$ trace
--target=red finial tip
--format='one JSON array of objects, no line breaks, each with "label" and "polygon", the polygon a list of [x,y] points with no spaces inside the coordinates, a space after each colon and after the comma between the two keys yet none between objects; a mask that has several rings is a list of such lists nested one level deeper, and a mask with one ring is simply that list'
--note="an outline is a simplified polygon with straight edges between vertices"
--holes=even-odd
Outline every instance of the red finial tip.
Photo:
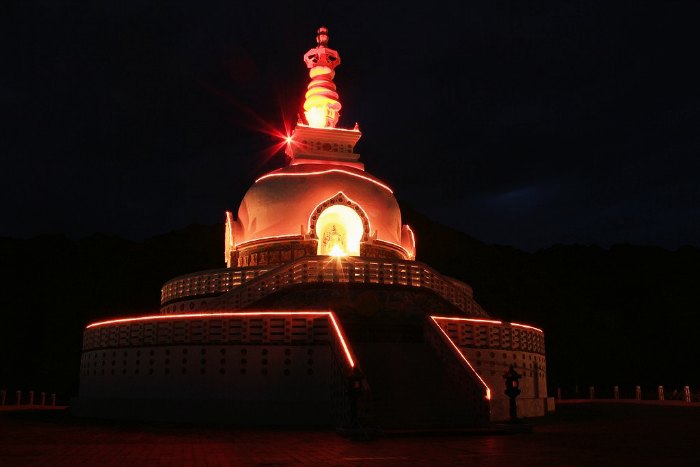
[{"label": "red finial tip", "polygon": [[328,30],[326,27],[322,26],[317,31],[316,41],[319,47],[327,47],[329,38],[328,34]]}]

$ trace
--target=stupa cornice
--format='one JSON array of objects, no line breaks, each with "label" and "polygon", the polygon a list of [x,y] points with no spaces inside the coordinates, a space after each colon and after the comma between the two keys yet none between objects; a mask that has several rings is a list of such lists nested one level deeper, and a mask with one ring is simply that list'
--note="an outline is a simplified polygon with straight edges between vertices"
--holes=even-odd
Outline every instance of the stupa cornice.
[{"label": "stupa cornice", "polygon": [[357,129],[350,130],[337,128],[315,128],[298,123],[284,152],[290,157],[292,165],[296,159],[306,159],[336,161],[355,162],[359,161],[360,155],[354,152],[354,147],[363,134]]}]

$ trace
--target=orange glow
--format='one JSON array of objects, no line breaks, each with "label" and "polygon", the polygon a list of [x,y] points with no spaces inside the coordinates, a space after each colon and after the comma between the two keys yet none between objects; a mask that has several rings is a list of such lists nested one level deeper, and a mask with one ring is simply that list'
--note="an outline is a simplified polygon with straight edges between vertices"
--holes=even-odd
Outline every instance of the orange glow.
[{"label": "orange glow", "polygon": [[339,112],[342,106],[338,100],[339,96],[335,90],[335,85],[332,81],[334,73],[331,68],[323,66],[314,66],[309,73],[311,80],[305,98],[304,106],[305,114],[309,126],[316,128],[334,128],[339,118]]},{"label": "orange glow", "polygon": [[227,244],[232,245],[234,244],[233,240],[233,236],[232,227],[234,221],[233,219],[233,215],[231,211],[225,211],[226,220],[227,228]]},{"label": "orange glow", "polygon": [[402,251],[406,256],[407,258],[411,258],[412,256],[410,252],[404,247],[396,243],[390,241],[382,240],[376,240],[376,243],[379,244],[385,243],[386,244],[391,245]]},{"label": "orange glow", "polygon": [[[415,260],[416,254],[416,240],[414,232],[408,224],[404,224],[402,228],[401,233],[401,244],[408,253],[408,259]],[[409,235],[405,235],[407,231]]]},{"label": "orange glow", "polygon": [[414,249],[414,255],[415,253],[416,241],[414,233],[411,228],[407,223],[406,226],[406,227],[410,234],[412,240],[412,244]]},{"label": "orange glow", "polygon": [[338,257],[343,256],[359,256],[360,252],[360,243],[364,232],[362,220],[355,210],[345,205],[339,204],[334,204],[323,210],[317,219],[315,229],[318,240],[318,245],[317,254],[334,256]]},{"label": "orange glow", "polygon": [[298,239],[302,239],[302,236],[298,234],[289,234],[285,235],[282,235],[263,237],[253,239],[242,242],[236,245],[237,249],[239,247],[245,246],[252,243],[265,241],[268,240],[282,240],[295,238]]},{"label": "orange glow", "polygon": [[338,245],[334,245],[332,249],[330,250],[329,255],[335,257],[344,257],[348,255],[342,248],[342,247]]},{"label": "orange glow", "polygon": [[341,173],[359,178],[364,179],[381,187],[393,194],[392,189],[380,182],[366,176],[340,169],[326,169],[328,170],[317,171],[301,172],[269,173],[258,178],[255,182],[256,183],[268,178],[275,177],[300,176],[316,176],[334,172]]},{"label": "orange glow", "polygon": [[450,319],[446,318],[431,316],[431,318],[435,323],[438,329],[440,330],[447,340],[458,353],[484,387],[486,391],[486,396],[484,397],[488,400],[491,400],[491,391],[489,387],[474,368],[461,350],[453,341],[437,322],[438,319]]},{"label": "orange glow", "polygon": [[231,267],[230,258],[230,253],[235,247],[235,243],[233,230],[233,226],[234,222],[232,213],[230,211],[226,211],[225,236],[225,261],[228,267]]},{"label": "orange glow", "polygon": [[[364,219],[367,219],[368,227],[369,232],[371,232],[371,226],[369,218],[363,208],[357,203],[348,197],[344,192],[341,191],[337,194],[332,197],[334,198],[339,195],[342,195],[346,200],[352,202],[353,206],[357,206],[362,212],[364,216]],[[307,228],[309,233],[311,230],[311,220],[314,214],[319,207],[324,204],[328,200],[325,200],[320,203],[312,210],[307,222]],[[315,228],[318,238],[318,221]],[[358,256],[359,254],[359,244],[358,246]]]},{"label": "orange glow", "polygon": [[318,106],[314,106],[316,107],[311,107],[307,110],[304,113],[309,126],[313,128],[324,128],[330,126],[328,122],[327,109],[324,107]]},{"label": "orange glow", "polygon": [[310,83],[308,85],[303,106],[305,116],[309,126],[315,128],[334,128],[337,124],[342,106],[333,80],[335,74],[334,68],[340,64],[340,57],[336,51],[327,47],[328,41],[328,30],[323,27],[318,29],[316,40],[318,46],[310,50],[304,55],[304,60],[309,70]]},{"label": "orange glow", "polygon": [[175,314],[153,315],[116,319],[92,323],[86,326],[87,329],[113,324],[124,324],[128,323],[171,320],[199,318],[236,317],[261,316],[326,316],[331,322],[336,335],[340,342],[348,363],[351,368],[355,368],[355,363],[344,335],[337,321],[333,312],[329,311],[308,312],[290,311],[265,311],[261,312],[220,312],[198,313]]}]

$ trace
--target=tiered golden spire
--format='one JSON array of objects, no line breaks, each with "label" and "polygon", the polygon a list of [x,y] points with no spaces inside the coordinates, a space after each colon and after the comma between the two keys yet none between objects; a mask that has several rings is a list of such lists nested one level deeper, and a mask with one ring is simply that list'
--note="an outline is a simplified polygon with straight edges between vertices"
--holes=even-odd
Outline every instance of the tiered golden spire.
[{"label": "tiered golden spire", "polygon": [[308,86],[308,90],[305,95],[304,112],[308,126],[316,128],[334,128],[338,122],[341,105],[335,85],[332,81],[335,75],[334,68],[340,64],[340,57],[337,51],[327,47],[329,37],[327,28],[322,27],[317,30],[316,42],[318,46],[309,50],[304,56],[304,60],[310,70],[309,75],[311,80]]}]

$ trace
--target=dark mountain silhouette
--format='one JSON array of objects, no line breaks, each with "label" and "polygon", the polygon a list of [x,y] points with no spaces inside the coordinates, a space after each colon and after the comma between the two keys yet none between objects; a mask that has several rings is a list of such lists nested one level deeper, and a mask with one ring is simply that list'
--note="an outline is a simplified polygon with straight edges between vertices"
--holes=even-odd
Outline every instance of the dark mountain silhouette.
[{"label": "dark mountain silhouette", "polygon": [[[560,386],[570,395],[576,384],[583,394],[588,385],[597,385],[600,394],[617,384],[630,394],[634,385],[678,387],[700,383],[696,368],[695,336],[700,324],[696,291],[700,278],[700,249],[688,246],[672,252],[658,247],[621,245],[606,249],[594,246],[558,245],[531,254],[507,246],[487,245],[465,234],[435,222],[407,206],[402,206],[405,221],[413,227],[418,241],[418,259],[473,286],[476,299],[492,316],[509,321],[530,323],[545,329],[550,395]],[[43,236],[30,239],[0,238],[0,282],[2,286],[2,325],[0,329],[0,388],[12,391],[18,388],[55,391],[65,397],[76,393],[83,325],[95,319],[158,311],[160,286],[175,275],[223,266],[223,225],[193,225],[140,242],[99,234],[75,241],[61,236]]]}]

